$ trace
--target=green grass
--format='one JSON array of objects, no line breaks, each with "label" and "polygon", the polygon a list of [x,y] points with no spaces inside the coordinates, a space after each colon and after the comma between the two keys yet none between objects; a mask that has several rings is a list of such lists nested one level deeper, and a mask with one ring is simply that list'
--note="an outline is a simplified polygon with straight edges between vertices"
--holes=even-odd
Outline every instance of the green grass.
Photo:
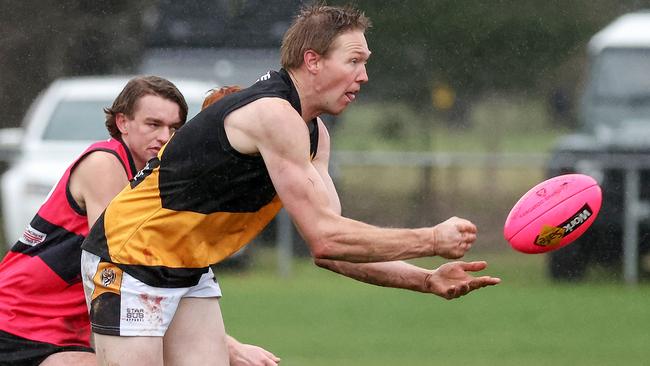
[{"label": "green grass", "polygon": [[[561,285],[548,282],[543,271],[544,257],[519,254],[509,250],[473,255],[470,260],[486,256],[490,263],[489,274],[502,277],[503,283],[499,286],[480,290],[460,299],[445,301],[435,296],[377,287],[359,283],[317,268],[307,260],[297,261],[290,278],[279,278],[269,257],[255,265],[256,270],[242,274],[225,274],[219,278],[225,294],[222,305],[228,331],[242,340],[267,347],[281,357],[285,366],[304,365],[594,365],[646,365],[650,359],[650,288],[646,283],[633,288],[610,281],[591,280],[580,285]],[[420,259],[419,264],[430,263]],[[436,260],[431,265],[442,263]]]},{"label": "green grass", "polygon": [[[431,223],[454,214],[472,219],[481,229],[476,251],[467,259],[487,259],[491,266],[484,272],[504,279],[500,286],[480,290],[460,299],[447,301],[435,296],[365,285],[318,268],[305,259],[295,261],[291,277],[280,277],[275,266],[275,251],[255,247],[256,261],[251,270],[239,273],[221,271],[217,273],[224,292],[222,307],[228,332],[243,341],[264,346],[281,357],[283,366],[366,365],[534,365],[648,365],[650,359],[650,284],[643,283],[635,287],[626,286],[603,272],[593,273],[587,282],[572,285],[551,283],[544,273],[544,256],[518,254],[508,248],[501,235],[502,224],[509,208],[523,192],[542,177],[540,169],[502,168],[485,180],[480,169],[450,169],[433,172],[432,202],[423,202],[418,195],[421,173],[413,168],[346,167],[340,172],[339,189],[347,215],[380,224],[397,225],[418,223],[419,218]],[[472,116],[475,127],[462,131],[446,129],[436,119],[422,117],[403,107],[357,104],[346,113],[334,136],[334,148],[345,150],[422,150],[425,145],[439,151],[499,151],[544,152],[562,131],[549,128],[539,102],[504,106],[501,101],[477,105]],[[434,268],[442,260],[415,260],[418,265]],[[426,142],[418,126],[432,126]],[[391,125],[391,118],[399,118],[410,125]]]}]

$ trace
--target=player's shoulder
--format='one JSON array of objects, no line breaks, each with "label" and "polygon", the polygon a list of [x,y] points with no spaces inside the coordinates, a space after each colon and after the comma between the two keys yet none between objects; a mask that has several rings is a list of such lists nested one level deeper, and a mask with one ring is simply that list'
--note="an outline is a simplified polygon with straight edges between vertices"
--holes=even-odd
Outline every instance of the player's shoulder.
[{"label": "player's shoulder", "polygon": [[256,110],[261,114],[269,116],[273,116],[279,113],[284,116],[288,114],[295,115],[299,115],[298,113],[291,105],[287,100],[279,97],[273,96],[265,96],[267,97],[262,97],[252,102],[247,105]]},{"label": "player's shoulder", "polygon": [[87,194],[104,190],[108,187],[123,187],[126,183],[128,179],[121,161],[115,155],[110,152],[102,150],[96,150],[83,155],[76,163],[73,167],[70,173],[70,191],[75,199],[78,203],[84,201]]},{"label": "player's shoulder", "polygon": [[123,171],[123,166],[117,155],[112,152],[104,150],[93,150],[82,156],[75,165],[74,170],[95,173],[111,174],[116,171]]},{"label": "player's shoulder", "polygon": [[300,114],[293,108],[289,102],[281,98],[273,97],[263,97],[248,104],[230,114],[227,119],[243,120],[249,122],[253,121],[250,126],[255,128],[269,126],[279,127],[287,123],[290,125],[302,120]]}]

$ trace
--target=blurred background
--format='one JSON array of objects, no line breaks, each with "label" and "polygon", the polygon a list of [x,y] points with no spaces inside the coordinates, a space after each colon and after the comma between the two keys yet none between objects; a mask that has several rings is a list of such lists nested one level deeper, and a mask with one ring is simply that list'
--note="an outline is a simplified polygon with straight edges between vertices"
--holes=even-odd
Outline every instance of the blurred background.
[{"label": "blurred background", "polygon": [[[421,111],[432,112],[431,94],[436,87],[449,87],[456,95],[455,112],[448,117],[461,125],[468,115],[468,108],[485,96],[494,93],[543,97],[555,88],[561,88],[571,95],[576,86],[584,64],[584,45],[591,35],[618,15],[642,7],[643,1],[582,1],[541,3],[537,1],[472,1],[468,2],[411,0],[398,3],[387,1],[358,1],[373,21],[375,28],[368,36],[374,54],[370,69],[372,80],[364,94],[365,100],[387,98],[394,102],[402,102]],[[32,99],[54,79],[61,76],[136,72],[148,50],[156,48],[276,48],[300,1],[276,0],[271,3],[253,0],[222,0],[181,2],[148,0],[135,2],[117,0],[99,3],[73,0],[43,4],[35,1],[7,1],[0,2],[0,25],[2,29],[0,64],[3,70],[0,79],[1,105],[3,112],[2,126],[17,126]]]},{"label": "blurred background", "polygon": [[[409,0],[399,2],[380,1],[356,1],[371,18],[376,27],[367,35],[374,54],[369,66],[372,81],[364,91],[365,101],[387,100],[404,103],[427,116],[433,112],[432,93],[453,93],[453,101],[438,101],[436,106],[449,112],[445,119],[449,124],[461,126],[469,122],[470,111],[477,102],[495,95],[545,99],[557,91],[573,96],[585,66],[585,44],[592,35],[618,15],[642,8],[647,2],[637,0],[555,1],[425,1]],[[1,126],[17,126],[31,100],[54,79],[61,76],[137,72],[149,50],[160,48],[236,48],[277,48],[296,8],[303,2],[296,0],[276,0],[270,3],[257,0],[206,0],[187,2],[145,0],[136,3],[118,0],[100,3],[71,0],[44,4],[33,1],[8,1],[1,2],[2,52],[0,56],[2,105],[5,117]]]},{"label": "blurred background", "polygon": [[[367,37],[374,54],[368,69],[373,80],[364,90],[364,102],[388,100],[392,103],[402,103],[422,115],[439,114],[438,119],[451,126],[464,127],[471,123],[471,112],[477,104],[487,99],[514,97],[546,101],[557,92],[572,101],[584,70],[586,43],[593,34],[619,15],[642,8],[647,2],[637,0],[621,1],[606,0],[586,1],[442,1],[410,0],[397,2],[379,1],[356,1],[376,25]],[[100,3],[71,0],[44,4],[33,1],[1,1],[2,46],[0,87],[3,118],[1,126],[17,126],[32,99],[55,78],[65,76],[137,72],[153,49],[224,49],[277,48],[295,10],[304,1],[292,0],[275,0],[270,3],[257,0],[205,0],[186,2],[145,0],[136,3],[118,0]],[[561,126],[570,126],[572,107],[549,117],[568,118]]]},{"label": "blurred background", "polygon": [[[224,275],[224,315],[234,334],[269,347],[285,359],[285,365],[437,365],[473,363],[480,365],[612,365],[645,365],[649,363],[650,290],[646,281],[650,272],[646,199],[650,197],[650,147],[648,98],[625,101],[626,107],[643,128],[630,130],[634,142],[566,137],[598,135],[606,121],[592,127],[586,117],[593,102],[613,100],[596,93],[588,99],[594,73],[610,63],[597,61],[588,43],[595,34],[623,14],[650,9],[650,1],[631,0],[551,1],[527,0],[464,1],[404,0],[359,0],[354,2],[371,18],[373,25],[366,37],[373,53],[367,68],[370,80],[357,99],[341,116],[327,118],[333,137],[332,173],[342,199],[344,215],[372,223],[396,227],[434,224],[454,215],[470,219],[479,226],[479,240],[469,259],[489,259],[491,274],[505,278],[503,284],[450,303],[422,295],[364,286],[315,269],[307,258],[307,251],[287,221],[278,220],[255,244],[245,266]],[[302,0],[109,1],[105,2],[73,1],[46,2],[5,0],[0,2],[0,128],[19,127],[30,105],[41,91],[57,78],[79,76],[153,74],[171,78],[197,78],[210,83],[249,85],[268,69],[278,69],[278,46]],[[526,255],[514,252],[502,236],[503,221],[519,197],[535,184],[547,177],[570,172],[589,173],[607,188],[603,210],[591,235],[551,255]],[[630,80],[649,80],[650,52],[641,52],[646,68]],[[616,85],[616,76],[633,67],[623,65],[605,85]],[[415,262],[431,269],[442,262],[426,260]],[[594,115],[612,114],[606,110],[595,110]],[[623,135],[616,128],[609,135]]]}]

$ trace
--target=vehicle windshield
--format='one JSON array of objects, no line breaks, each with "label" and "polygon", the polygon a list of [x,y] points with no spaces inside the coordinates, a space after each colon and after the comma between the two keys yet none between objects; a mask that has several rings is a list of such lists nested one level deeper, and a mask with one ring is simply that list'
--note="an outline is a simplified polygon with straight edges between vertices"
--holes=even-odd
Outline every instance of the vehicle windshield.
[{"label": "vehicle windshield", "polygon": [[610,48],[603,51],[596,60],[592,74],[594,77],[592,87],[594,97],[607,100],[612,102],[635,103],[650,103],[650,49],[620,48]]},{"label": "vehicle windshield", "polygon": [[[72,101],[67,100],[59,103],[50,120],[44,132],[43,140],[58,141],[94,141],[107,139],[109,136],[105,126],[105,116],[103,112],[104,108],[112,104],[112,100],[94,100]],[[197,101],[196,103],[188,102],[189,111],[188,114],[188,120],[194,116],[200,109],[200,105]]]}]

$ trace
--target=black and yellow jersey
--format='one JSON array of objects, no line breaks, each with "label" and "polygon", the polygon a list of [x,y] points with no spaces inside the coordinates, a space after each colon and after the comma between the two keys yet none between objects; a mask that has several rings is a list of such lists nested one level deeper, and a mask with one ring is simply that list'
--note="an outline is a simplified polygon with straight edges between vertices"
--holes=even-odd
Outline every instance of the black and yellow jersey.
[{"label": "black and yellow jersey", "polygon": [[[226,96],[205,109],[181,128],[166,145],[110,204],[94,226],[83,244],[82,248],[116,265],[139,280],[156,287],[192,287],[211,264],[217,263],[235,252],[252,240],[271,220],[282,207],[261,155],[242,155],[229,144],[224,127],[224,119],[231,112],[260,98],[275,97],[287,100],[300,115],[301,109],[299,97],[287,71],[268,72],[250,87]],[[311,144],[310,153],[313,159],[318,142],[318,126],[315,118],[308,123]]]}]

